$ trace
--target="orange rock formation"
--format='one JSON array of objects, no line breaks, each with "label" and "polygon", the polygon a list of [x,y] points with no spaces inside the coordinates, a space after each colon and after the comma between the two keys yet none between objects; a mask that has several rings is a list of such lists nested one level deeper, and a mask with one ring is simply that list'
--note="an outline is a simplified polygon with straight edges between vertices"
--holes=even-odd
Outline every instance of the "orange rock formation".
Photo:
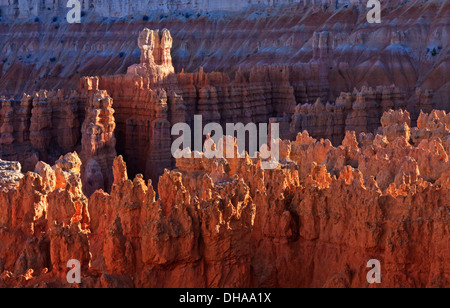
[{"label": "orange rock formation", "polygon": [[[447,52],[449,1],[390,1],[383,6],[383,26],[367,25],[360,6],[316,0],[265,9],[236,10],[223,19],[202,12],[193,17],[159,18],[145,22],[99,22],[92,16],[82,25],[53,25],[42,31],[41,22],[24,22],[26,5],[17,8],[22,22],[11,25],[0,17],[2,55],[0,59],[0,95],[0,116],[0,287],[67,287],[67,261],[77,258],[83,267],[81,287],[368,287],[366,263],[373,258],[382,262],[383,287],[450,287],[449,247],[450,117],[448,106]],[[229,159],[187,158],[173,159],[171,152],[171,127],[180,122],[192,124],[194,115],[202,115],[204,123],[280,123],[280,162],[275,170],[261,170],[263,148],[255,160],[246,155]],[[145,27],[166,27],[172,30],[151,30]],[[223,151],[227,136],[216,147]]]},{"label": "orange rock formation", "polygon": [[[0,286],[69,286],[65,279],[66,261],[77,258],[82,264],[82,287],[368,287],[366,263],[373,258],[383,262],[383,287],[449,287],[449,211],[450,167],[448,142],[450,137],[449,114],[439,111],[419,115],[419,128],[409,129],[410,115],[403,111],[391,111],[384,114],[378,135],[362,133],[357,139],[355,132],[348,132],[341,146],[333,147],[330,141],[313,139],[307,132],[299,133],[295,141],[282,141],[281,160],[277,170],[261,170],[257,159],[213,160],[205,158],[179,160],[175,171],[165,171],[158,184],[158,198],[151,181],[145,182],[141,175],[130,181],[123,157],[116,158],[113,165],[114,183],[111,194],[98,190],[88,199],[83,195],[80,176],[81,162],[76,153],[61,157],[53,168],[40,162],[36,167],[36,172],[10,178],[0,192],[0,263],[1,267]],[[13,163],[3,169],[18,173],[18,165]]]}]

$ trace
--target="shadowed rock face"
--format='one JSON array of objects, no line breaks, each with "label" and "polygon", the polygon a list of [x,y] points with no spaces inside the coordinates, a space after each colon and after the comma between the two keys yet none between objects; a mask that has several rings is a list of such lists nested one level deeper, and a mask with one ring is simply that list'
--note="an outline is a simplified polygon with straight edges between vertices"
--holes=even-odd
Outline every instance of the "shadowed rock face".
[{"label": "shadowed rock face", "polygon": [[[259,169],[261,159],[179,159],[175,171],[166,171],[159,181],[157,197],[151,182],[145,183],[141,175],[129,181],[123,157],[116,158],[113,165],[114,183],[111,193],[96,191],[88,200],[83,196],[80,178],[81,161],[75,153],[61,158],[53,168],[39,162],[35,173],[28,173],[11,187],[0,191],[0,260],[4,271],[0,278],[0,286],[68,286],[65,279],[67,260],[76,259],[82,261],[82,287],[368,287],[366,263],[374,258],[382,263],[382,287],[446,287],[450,285],[448,260],[450,165],[449,161],[450,117],[444,112],[437,111],[419,116],[419,128],[409,129],[410,118],[408,112],[392,111],[383,115],[379,135],[361,134],[358,141],[354,132],[348,132],[341,146],[333,147],[330,142],[311,138],[307,132],[299,133],[295,141],[281,141],[281,160],[278,170]],[[414,139],[409,139],[410,131],[414,132]]]}]

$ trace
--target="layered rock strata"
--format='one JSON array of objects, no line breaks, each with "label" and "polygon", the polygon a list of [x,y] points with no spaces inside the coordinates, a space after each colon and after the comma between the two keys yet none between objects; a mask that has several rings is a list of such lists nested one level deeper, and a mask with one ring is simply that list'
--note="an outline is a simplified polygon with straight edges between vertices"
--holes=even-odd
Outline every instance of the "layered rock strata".
[{"label": "layered rock strata", "polygon": [[75,91],[47,91],[43,90],[30,95],[24,94],[20,100],[0,98],[0,128],[2,135],[0,143],[0,155],[3,159],[16,160],[22,163],[25,171],[31,171],[39,160],[54,162],[60,155],[74,150],[78,144],[81,134],[80,121],[82,105],[80,101],[79,94]]},{"label": "layered rock strata", "polygon": [[[14,95],[18,100],[24,92],[64,89],[73,90],[82,76],[92,76],[125,74],[130,66],[139,62],[140,50],[135,37],[145,27],[152,29],[170,29],[175,40],[172,53],[176,71],[196,72],[200,66],[207,72],[219,71],[228,73],[232,79],[238,69],[247,72],[260,65],[287,65],[291,71],[299,70],[289,80],[296,94],[297,104],[313,103],[321,96],[323,102],[332,101],[342,92],[350,92],[355,88],[396,85],[405,90],[408,97],[414,96],[414,88],[431,89],[434,93],[433,102],[438,109],[448,109],[448,35],[449,5],[447,1],[429,0],[390,1],[382,4],[383,24],[368,24],[366,16],[368,9],[363,1],[293,1],[287,6],[280,6],[281,1],[272,1],[244,10],[248,2],[230,5],[234,12],[219,7],[223,1],[198,1],[185,3],[195,11],[190,11],[178,1],[171,6],[159,3],[156,11],[153,2],[129,2],[120,5],[108,3],[108,9],[104,10],[105,1],[82,1],[83,15],[81,24],[71,25],[66,20],[68,9],[62,1],[41,1],[39,5],[27,6],[27,1],[15,2],[4,0],[0,4],[0,52],[0,95]],[[298,100],[305,94],[312,97],[308,102]],[[212,12],[205,8],[217,5],[220,11]],[[162,13],[165,8],[169,13]]]},{"label": "layered rock strata", "polygon": [[172,47],[172,38],[169,31],[165,29],[161,32],[144,29],[139,35],[138,44],[141,51],[141,62],[128,68],[127,75],[105,76],[99,77],[99,88],[107,90],[114,100],[114,108],[116,112],[118,151],[126,156],[130,162],[130,172],[134,174],[141,173],[157,182],[158,178],[163,172],[165,168],[171,168],[173,163],[171,152],[171,128],[175,123],[185,123],[185,106],[173,67],[170,51]]}]

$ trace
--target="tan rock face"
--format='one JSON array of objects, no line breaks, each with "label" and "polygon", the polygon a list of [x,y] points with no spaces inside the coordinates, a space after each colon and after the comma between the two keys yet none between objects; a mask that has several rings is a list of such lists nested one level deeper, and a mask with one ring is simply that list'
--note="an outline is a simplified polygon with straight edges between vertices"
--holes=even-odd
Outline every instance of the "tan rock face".
[{"label": "tan rock face", "polygon": [[174,68],[172,64],[171,50],[173,41],[170,32],[166,29],[163,30],[160,35],[158,30],[150,30],[146,28],[139,34],[138,44],[141,54],[140,64],[132,66],[128,68],[127,74],[133,76],[137,75],[151,79],[151,83],[157,84],[161,82],[171,74],[174,74]]},{"label": "tan rock face", "polygon": [[[89,199],[84,196],[80,178],[81,162],[76,153],[61,157],[53,168],[41,162],[36,167],[36,173],[27,173],[17,185],[0,191],[0,256],[5,272],[0,279],[1,286],[40,286],[45,282],[57,286],[67,286],[64,276],[68,259],[78,259],[82,262],[83,286],[182,287],[369,287],[366,278],[368,260],[379,259],[383,266],[383,287],[444,287],[449,285],[448,274],[449,205],[450,174],[449,151],[443,144],[450,134],[450,129],[445,125],[447,114],[437,111],[420,116],[418,130],[437,129],[441,137],[422,138],[419,144],[410,143],[401,127],[409,127],[409,114],[401,110],[384,113],[378,137],[362,136],[359,144],[355,132],[348,132],[341,146],[334,148],[328,140],[317,141],[306,132],[298,134],[295,142],[282,142],[283,158],[276,170],[261,170],[259,159],[181,159],[176,163],[179,169],[165,172],[158,182],[158,198],[151,182],[146,183],[140,174],[132,181],[128,179],[126,164],[121,156],[113,162],[114,185],[110,194],[98,189]],[[19,243],[11,249],[10,242]]]}]

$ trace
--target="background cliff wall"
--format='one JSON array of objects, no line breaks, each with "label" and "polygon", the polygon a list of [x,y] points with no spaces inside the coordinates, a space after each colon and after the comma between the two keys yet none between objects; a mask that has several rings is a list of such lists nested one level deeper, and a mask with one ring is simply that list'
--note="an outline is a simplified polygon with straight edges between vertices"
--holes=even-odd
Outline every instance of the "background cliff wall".
[{"label": "background cliff wall", "polygon": [[[252,7],[274,7],[287,4],[298,3],[305,5],[315,5],[319,6],[326,5],[342,5],[362,2],[359,0],[244,0],[228,0],[226,1],[218,0],[134,0],[80,0],[82,9],[91,12],[94,17],[122,17],[132,15],[140,15],[150,13],[164,13],[184,11],[197,12],[210,12],[214,11],[229,12],[241,11],[246,10]],[[2,17],[8,20],[12,20],[15,18],[23,19],[40,16],[43,17],[50,15],[57,16],[63,16],[69,9],[67,7],[68,0],[0,0],[0,7],[2,10]]]},{"label": "background cliff wall", "polygon": [[[249,71],[257,65],[278,64],[292,66],[301,63],[321,63],[319,75],[310,75],[302,70],[291,78],[290,83],[295,89],[300,82],[308,78],[311,83],[322,86],[319,81],[326,80],[327,96],[325,100],[333,101],[342,93],[364,86],[395,85],[406,90],[412,96],[416,87],[433,90],[437,108],[444,109],[448,108],[445,98],[449,96],[448,88],[449,42],[448,26],[450,7],[449,1],[392,1],[383,4],[382,23],[370,25],[366,22],[366,9],[364,3],[358,6],[346,5],[340,2],[336,5],[313,5],[309,3],[293,3],[286,7],[282,5],[219,13],[200,10],[194,13],[185,8],[168,13],[157,12],[142,13],[136,8],[141,2],[111,2],[111,7],[117,8],[122,5],[130,8],[130,12],[121,17],[107,16],[100,18],[93,13],[94,8],[84,10],[81,24],[71,25],[64,20],[66,13],[51,13],[50,19],[43,13],[36,17],[6,21],[5,16],[11,16],[11,4],[2,9],[3,16],[0,20],[0,94],[13,95],[20,99],[23,92],[44,89],[75,89],[81,77],[121,74],[126,73],[128,67],[139,62],[140,52],[135,39],[142,28],[170,30],[174,39],[172,54],[175,71],[179,74],[184,67],[186,73],[194,73],[202,66],[206,72],[218,71],[227,73],[232,81],[239,67],[244,71]],[[211,2],[211,6],[229,1]],[[146,4],[145,8],[154,8],[153,4]],[[205,5],[198,1],[198,7]],[[103,2],[96,1],[101,7]]]}]

